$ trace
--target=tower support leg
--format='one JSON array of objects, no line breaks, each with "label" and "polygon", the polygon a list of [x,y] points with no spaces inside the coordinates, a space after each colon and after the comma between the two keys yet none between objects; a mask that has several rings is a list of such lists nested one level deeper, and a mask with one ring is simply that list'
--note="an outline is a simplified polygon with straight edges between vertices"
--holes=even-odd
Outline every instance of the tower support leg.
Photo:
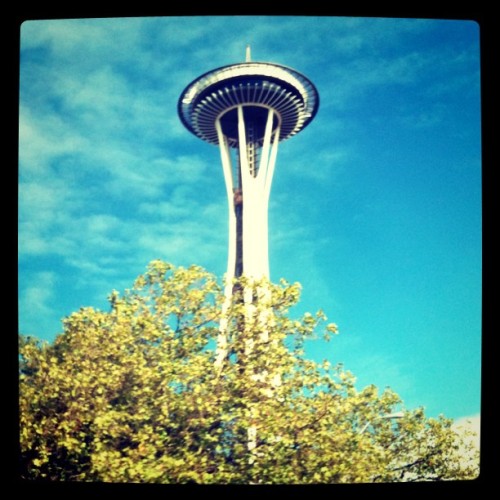
[{"label": "tower support leg", "polygon": [[[239,160],[237,175],[238,185],[235,186],[235,179],[228,141],[223,132],[220,119],[215,120],[228,201],[229,246],[225,290],[225,297],[217,342],[215,367],[219,376],[229,352],[229,311],[234,297],[233,279],[243,274],[248,282],[238,300],[243,299],[244,311],[242,322],[246,339],[245,356],[251,356],[256,342],[265,343],[269,342],[269,329],[272,316],[271,305],[271,291],[269,285],[268,230],[268,212],[270,192],[276,161],[280,130],[279,126],[273,130],[275,114],[272,109],[268,109],[263,140],[261,146],[256,143],[248,132],[244,111],[244,107],[240,105],[237,109]],[[257,448],[257,425],[251,422],[247,429],[247,447],[249,454],[249,465],[255,464]],[[254,380],[269,384],[269,397],[272,397],[272,386],[278,385],[281,381],[264,369],[257,372],[247,374]],[[251,405],[248,409],[251,421],[256,413],[256,408]],[[236,191],[242,196],[242,205],[238,205],[235,195]],[[240,236],[243,242],[237,241]],[[238,265],[241,260],[241,270]],[[258,148],[260,155],[256,154]]]}]

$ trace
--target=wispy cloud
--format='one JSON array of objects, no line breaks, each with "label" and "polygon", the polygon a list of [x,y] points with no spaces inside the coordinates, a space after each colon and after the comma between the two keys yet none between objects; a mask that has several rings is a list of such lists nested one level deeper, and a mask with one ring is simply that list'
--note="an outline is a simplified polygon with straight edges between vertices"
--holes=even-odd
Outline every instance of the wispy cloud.
[{"label": "wispy cloud", "polygon": [[[23,333],[36,333],[37,335],[47,330],[47,326],[51,321],[51,316],[55,313],[51,302],[54,297],[54,288],[56,280],[55,273],[47,271],[36,272],[31,280],[26,280],[26,276],[21,277],[20,281],[20,285],[22,292],[19,297],[20,322],[23,322],[24,326]],[[29,310],[29,317],[26,318],[22,315]]]},{"label": "wispy cloud", "polygon": [[[183,212],[188,215],[187,202],[200,199],[193,187],[206,173],[207,162],[188,152],[174,155],[168,148],[180,133],[185,141],[188,137],[175,114],[175,102],[181,82],[176,75],[165,71],[165,65],[171,58],[151,58],[151,48],[142,45],[144,31],[153,20],[141,19],[85,20],[24,23],[22,33],[22,50],[42,50],[50,53],[43,68],[33,59],[25,63],[21,89],[23,98],[20,119],[20,256],[35,255],[58,255],[86,276],[102,275],[101,252],[126,254],[156,251],[179,255],[181,247],[184,256],[191,246],[196,247],[201,230],[189,233],[177,218]],[[123,213],[121,208],[126,201],[137,211]],[[155,85],[154,74],[162,75],[162,88]],[[159,207],[164,220],[158,221],[154,207]]]},{"label": "wispy cloud", "polygon": [[408,401],[413,397],[415,385],[409,370],[408,365],[404,366],[400,361],[383,352],[369,354],[363,354],[361,359],[356,360],[357,369],[354,373],[359,374],[359,379],[360,387],[372,383],[380,387],[390,387],[399,394],[405,394]]}]

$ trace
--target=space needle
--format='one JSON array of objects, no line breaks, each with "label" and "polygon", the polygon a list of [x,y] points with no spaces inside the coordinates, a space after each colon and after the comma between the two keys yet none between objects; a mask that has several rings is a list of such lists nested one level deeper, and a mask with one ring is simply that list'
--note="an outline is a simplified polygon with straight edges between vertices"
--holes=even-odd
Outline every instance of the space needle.
[{"label": "space needle", "polygon": [[279,142],[294,136],[309,124],[317,112],[319,104],[319,95],[313,83],[299,72],[288,67],[272,63],[251,61],[250,49],[247,45],[245,62],[221,67],[210,71],[198,77],[184,89],[178,102],[178,113],[182,122],[189,131],[206,142],[219,146],[226,187],[229,211],[228,263],[226,277],[227,282],[242,275],[254,280],[269,279],[268,234],[268,210],[270,193]]},{"label": "space needle", "polygon": [[[311,122],[318,110],[319,96],[314,84],[299,72],[288,67],[272,63],[251,61],[250,47],[246,46],[246,62],[220,67],[201,75],[184,89],[178,102],[178,111],[181,121],[189,131],[204,141],[219,146],[227,193],[229,221],[228,260],[224,302],[220,321],[215,362],[217,377],[221,374],[230,349],[228,338],[231,304],[244,303],[244,314],[238,320],[240,329],[249,333],[245,338],[245,355],[249,356],[254,350],[255,342],[266,344],[269,340],[269,330],[272,320],[272,307],[269,283],[268,232],[268,211],[271,186],[277,157],[278,143],[295,135]],[[250,379],[265,384],[267,397],[272,398],[274,390],[282,384],[280,376],[265,369],[249,372]],[[252,422],[247,429],[247,444],[250,466],[257,460],[257,426]],[[234,284],[235,278],[244,277],[248,282],[242,287]],[[250,423],[256,416],[256,406],[248,408]]]}]

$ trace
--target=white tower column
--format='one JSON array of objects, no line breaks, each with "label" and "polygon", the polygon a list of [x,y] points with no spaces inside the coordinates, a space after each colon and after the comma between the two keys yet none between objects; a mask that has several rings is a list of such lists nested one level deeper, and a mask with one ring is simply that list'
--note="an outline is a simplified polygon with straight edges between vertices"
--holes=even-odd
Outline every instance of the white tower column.
[{"label": "white tower column", "polygon": [[254,164],[256,160],[255,155],[249,159],[249,148],[257,149],[256,144],[248,144],[244,108],[240,105],[238,109],[238,134],[241,176],[241,186],[243,201],[243,275],[256,280],[269,277],[268,236],[268,211],[270,191],[274,170],[278,146],[279,126],[273,131],[273,122],[275,114],[272,108],[268,110],[263,143],[260,149],[260,161],[258,167]]},{"label": "white tower column", "polygon": [[[269,279],[268,234],[268,212],[270,192],[276,160],[280,127],[272,129],[275,112],[269,108],[262,147],[248,141],[243,105],[236,108],[238,113],[239,169],[233,176],[234,169],[227,138],[223,132],[220,117],[216,120],[216,128],[218,135],[221,159],[226,187],[226,191],[228,202],[228,224],[229,228],[227,280],[237,277],[236,269],[237,253],[237,216],[236,212],[239,208],[235,202],[235,192],[241,189],[242,203],[242,251],[243,267],[242,275],[257,280],[264,278]],[[259,150],[260,161],[256,164],[254,152],[250,158],[249,150],[254,151]],[[235,177],[241,179],[241,184],[235,182]]]},{"label": "white tower column", "polygon": [[[214,124],[217,132],[228,202],[228,225],[229,229],[228,248],[228,260],[225,289],[225,302],[223,306],[215,366],[220,367],[227,354],[228,341],[227,336],[227,313],[233,299],[233,278],[239,277],[236,271],[237,260],[242,259],[242,275],[248,278],[250,283],[269,279],[268,234],[268,212],[270,192],[276,161],[280,130],[280,121],[273,108],[267,108],[267,117],[262,145],[250,141],[243,104],[237,107],[237,117],[239,164],[234,168],[230,152],[228,139],[224,134],[220,115]],[[251,320],[255,313],[252,286],[243,291],[247,322]],[[268,316],[264,311],[258,321],[262,324],[262,340],[267,340],[267,331],[264,324]],[[258,294],[261,300],[269,299],[267,287],[260,287]],[[238,218],[237,211],[241,211],[241,234],[238,234]],[[236,192],[243,200],[235,201]],[[238,238],[242,238],[242,244],[238,246]],[[278,124],[273,131],[273,122]],[[238,255],[239,250],[243,255]]]},{"label": "white tower column", "polygon": [[[250,355],[254,348],[255,341],[267,342],[269,338],[268,327],[270,312],[267,306],[270,298],[270,290],[266,283],[260,283],[255,290],[254,283],[269,280],[268,235],[268,212],[270,192],[276,160],[280,129],[278,116],[276,121],[277,126],[274,131],[275,113],[272,108],[268,108],[263,139],[261,146],[252,141],[251,133],[247,128],[244,106],[237,105],[237,116],[239,164],[237,174],[239,186],[235,187],[232,163],[227,137],[225,137],[219,116],[216,124],[228,200],[229,232],[228,265],[226,279],[225,296],[218,338],[216,356],[216,369],[220,372],[224,360],[228,353],[228,311],[234,298],[232,281],[234,277],[238,277],[236,267],[238,258],[242,261],[241,274],[250,280],[249,285],[243,291],[245,329],[255,324],[259,332],[259,336],[256,340],[250,336],[246,339],[245,354]],[[257,428],[253,423],[247,428],[248,439],[249,463],[253,464],[256,458]],[[263,381],[268,378],[268,372],[250,374],[255,380]],[[254,301],[254,292],[261,310],[257,313],[257,307]],[[250,416],[254,418],[255,408],[249,407]],[[237,200],[235,196],[237,191],[241,199]],[[238,216],[241,224],[238,229]],[[237,241],[241,236],[242,242]]]},{"label": "white tower column", "polygon": [[[268,238],[268,211],[271,186],[276,161],[280,129],[279,124],[273,131],[273,121],[276,113],[269,107],[262,147],[247,140],[247,128],[244,115],[244,106],[240,105],[237,109],[238,115],[238,136],[240,165],[237,175],[241,180],[241,185],[235,182],[234,169],[227,138],[223,132],[220,117],[216,120],[216,129],[218,134],[220,151],[228,201],[229,229],[227,278],[231,279],[237,276],[235,271],[237,255],[237,222],[235,198],[235,190],[241,190],[242,200],[242,241],[243,275],[256,280],[269,277]],[[253,152],[259,150],[260,160],[256,166],[255,152],[249,156],[249,151]]]}]

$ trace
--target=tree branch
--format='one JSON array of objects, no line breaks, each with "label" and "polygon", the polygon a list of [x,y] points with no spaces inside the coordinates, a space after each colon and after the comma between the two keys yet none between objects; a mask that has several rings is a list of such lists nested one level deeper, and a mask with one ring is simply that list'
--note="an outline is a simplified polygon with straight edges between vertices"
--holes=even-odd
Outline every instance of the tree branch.
[{"label": "tree branch", "polygon": [[311,427],[325,416],[327,412],[327,406],[325,406],[321,412],[322,413],[316,414],[315,418],[310,422],[302,426],[297,429],[297,432],[301,432],[301,431]]}]

